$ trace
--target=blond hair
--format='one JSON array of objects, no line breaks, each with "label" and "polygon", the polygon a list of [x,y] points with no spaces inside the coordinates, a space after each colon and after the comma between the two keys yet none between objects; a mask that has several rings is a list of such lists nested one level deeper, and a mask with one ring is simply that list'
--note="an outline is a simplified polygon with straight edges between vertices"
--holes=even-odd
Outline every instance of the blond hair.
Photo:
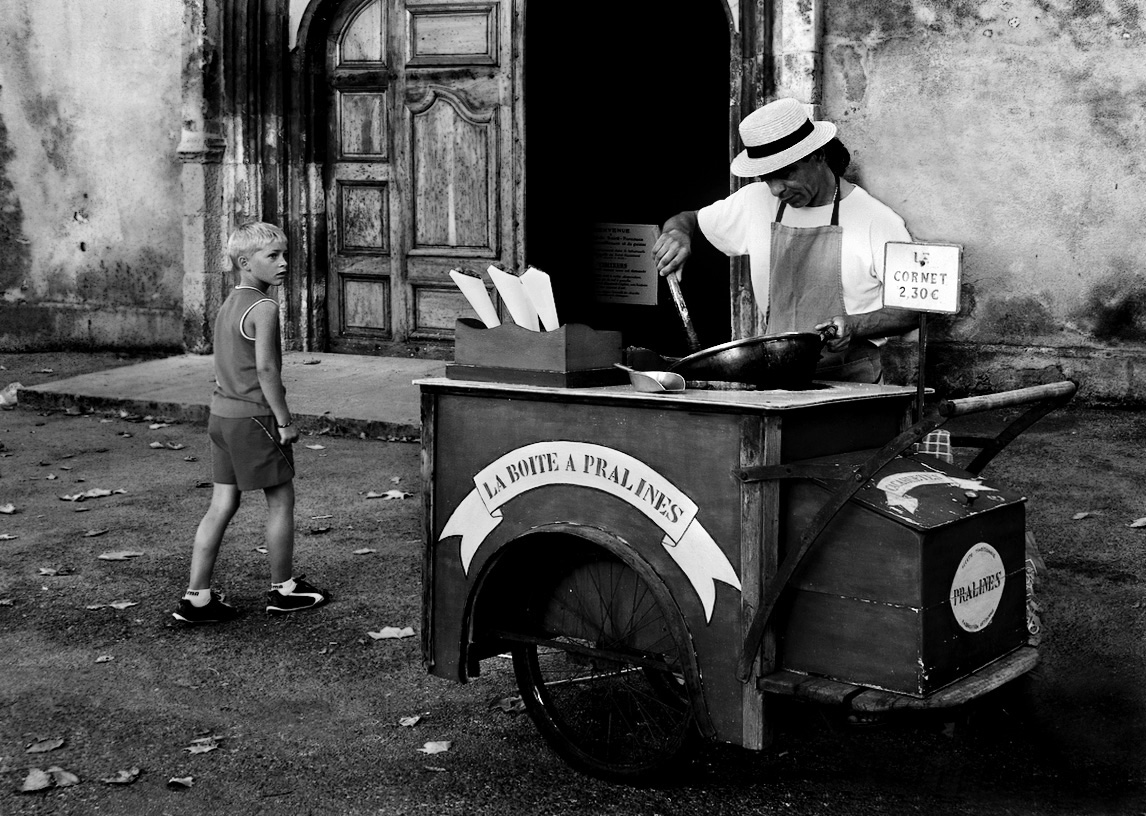
[{"label": "blond hair", "polygon": [[287,241],[287,237],[281,228],[273,224],[262,222],[250,222],[239,227],[232,232],[228,239],[227,252],[233,267],[237,269],[239,257],[248,256],[273,243]]}]

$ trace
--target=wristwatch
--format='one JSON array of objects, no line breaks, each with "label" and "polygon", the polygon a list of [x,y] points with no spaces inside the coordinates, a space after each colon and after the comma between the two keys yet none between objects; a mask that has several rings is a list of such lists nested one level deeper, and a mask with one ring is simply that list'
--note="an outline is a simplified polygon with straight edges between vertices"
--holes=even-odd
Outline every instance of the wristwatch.
[{"label": "wristwatch", "polygon": [[291,427],[293,423],[293,421],[291,421],[284,424],[278,424],[276,421],[276,427],[281,429]]}]

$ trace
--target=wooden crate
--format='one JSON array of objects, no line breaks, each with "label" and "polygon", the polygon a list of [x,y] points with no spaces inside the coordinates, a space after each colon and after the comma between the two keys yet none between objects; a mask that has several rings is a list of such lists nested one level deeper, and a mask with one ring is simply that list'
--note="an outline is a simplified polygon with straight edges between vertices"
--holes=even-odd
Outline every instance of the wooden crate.
[{"label": "wooden crate", "polygon": [[[780,661],[782,668],[919,697],[923,697],[1013,651],[1026,642],[1025,500],[926,455],[895,459],[836,516],[796,577],[787,607],[781,612]],[[828,485],[799,481],[788,486],[782,503],[781,547],[793,547],[807,523],[828,498]]]},{"label": "wooden crate", "polygon": [[620,384],[628,381],[627,374],[613,365],[621,361],[621,333],[616,331],[600,331],[581,324],[566,324],[553,331],[533,331],[508,323],[488,329],[477,320],[458,319],[456,326],[454,364],[446,366],[446,378],[484,382],[499,382],[542,386],[585,387]]}]

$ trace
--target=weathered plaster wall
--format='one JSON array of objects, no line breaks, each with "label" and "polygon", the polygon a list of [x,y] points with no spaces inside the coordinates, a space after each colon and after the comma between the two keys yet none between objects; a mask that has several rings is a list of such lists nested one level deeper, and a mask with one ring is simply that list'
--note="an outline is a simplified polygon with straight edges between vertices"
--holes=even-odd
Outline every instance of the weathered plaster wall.
[{"label": "weathered plaster wall", "polygon": [[181,341],[182,220],[179,164],[174,156],[179,137],[182,4],[177,0],[4,0],[0,5],[0,349],[22,349],[58,346],[178,347]]},{"label": "weathered plaster wall", "polygon": [[864,186],[904,215],[916,239],[964,244],[964,311],[958,320],[944,322],[949,340],[1038,347],[1052,359],[1056,348],[1091,349],[1090,358],[1108,360],[1110,352],[1132,360],[1146,349],[1146,128],[1146,3],[1141,0],[952,0],[826,0],[822,113],[838,123]]}]

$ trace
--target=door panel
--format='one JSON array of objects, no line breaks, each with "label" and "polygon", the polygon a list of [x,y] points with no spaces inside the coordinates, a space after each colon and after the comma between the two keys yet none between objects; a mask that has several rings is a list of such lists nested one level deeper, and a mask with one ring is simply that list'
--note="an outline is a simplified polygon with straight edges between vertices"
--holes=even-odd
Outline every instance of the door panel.
[{"label": "door panel", "polygon": [[412,186],[414,201],[413,242],[410,252],[424,254],[443,253],[495,258],[497,250],[496,173],[496,110],[481,113],[469,110],[457,96],[440,87],[430,89],[427,103],[409,108],[412,118]]},{"label": "door panel", "polygon": [[456,0],[447,3],[410,0],[355,0],[334,23],[327,50],[330,87],[330,145],[326,189],[329,241],[328,320],[331,350],[398,352],[396,345],[414,341],[446,341],[452,338],[455,320],[471,310],[448,276],[449,269],[463,267],[483,271],[488,264],[518,268],[512,210],[515,188],[512,129],[514,112],[509,48],[513,9],[511,0]]},{"label": "door panel", "polygon": [[330,85],[329,158],[325,182],[328,220],[328,251],[327,320],[331,350],[352,350],[394,337],[393,288],[397,263],[392,251],[394,243],[392,208],[393,107],[392,76],[388,61],[389,0],[358,0],[344,8],[341,27],[336,20],[327,48],[327,74]]}]

